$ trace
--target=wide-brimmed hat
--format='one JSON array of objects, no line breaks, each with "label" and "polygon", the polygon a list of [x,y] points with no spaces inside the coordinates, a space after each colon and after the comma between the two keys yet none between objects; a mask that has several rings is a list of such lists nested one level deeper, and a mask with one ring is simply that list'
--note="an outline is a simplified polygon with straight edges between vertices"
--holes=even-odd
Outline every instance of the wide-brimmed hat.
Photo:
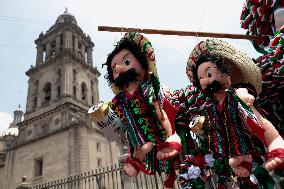
[{"label": "wide-brimmed hat", "polygon": [[[129,32],[124,35],[124,36],[118,43],[119,45],[120,41],[121,41],[126,39],[130,41],[132,41],[141,47],[141,53],[145,54],[145,55],[147,59],[148,69],[148,73],[152,73],[153,74],[152,77],[154,77],[156,81],[160,81],[158,79],[158,75],[156,65],[155,55],[154,50],[151,43],[146,37],[141,34],[137,32]],[[116,94],[120,92],[119,89],[112,84],[112,86],[111,86],[114,93]],[[149,78],[150,80],[150,74],[148,74]]]},{"label": "wide-brimmed hat", "polygon": [[201,42],[193,49],[187,62],[187,69],[189,69],[196,65],[196,63],[200,55],[213,55],[221,57],[225,59],[226,63],[230,64],[231,68],[231,73],[230,75],[232,84],[248,83],[254,86],[257,94],[260,94],[262,87],[262,80],[261,73],[259,69],[256,65],[251,58],[250,58],[245,54],[237,50],[229,44],[221,40],[213,39],[209,39]]}]

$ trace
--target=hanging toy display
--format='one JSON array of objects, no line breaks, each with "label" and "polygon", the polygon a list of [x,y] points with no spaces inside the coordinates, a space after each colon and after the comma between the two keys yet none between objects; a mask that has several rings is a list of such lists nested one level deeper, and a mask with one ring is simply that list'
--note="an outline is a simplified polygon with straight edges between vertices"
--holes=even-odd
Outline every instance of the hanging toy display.
[{"label": "hanging toy display", "polygon": [[[263,117],[253,105],[255,97],[261,92],[261,74],[258,68],[250,58],[241,52],[236,50],[230,45],[220,40],[208,40],[199,43],[194,49],[191,54],[188,62],[193,69],[193,79],[194,83],[206,96],[210,98],[211,103],[211,107],[204,110],[209,116],[210,124],[204,129],[207,134],[207,145],[209,150],[213,153],[215,158],[222,157],[230,157],[229,162],[235,173],[239,176],[249,176],[251,168],[252,159],[251,154],[254,150],[251,135],[255,135],[263,142],[267,149],[267,156],[264,166],[269,171],[277,169],[282,169],[284,161],[283,157],[284,141],[275,128],[268,120]],[[233,87],[238,85],[238,89]],[[239,88],[241,86],[247,88]]]},{"label": "hanging toy display", "polygon": [[154,50],[149,40],[139,33],[131,32],[126,34],[117,44],[114,50],[108,56],[105,64],[107,67],[107,73],[105,77],[108,81],[116,97],[111,100],[110,107],[126,127],[127,136],[129,148],[129,156],[126,161],[124,167],[125,174],[131,177],[136,176],[141,171],[147,174],[151,174],[165,172],[168,176],[164,183],[165,187],[171,188],[176,178],[174,168],[175,162],[179,161],[179,156],[181,149],[181,142],[179,137],[176,133],[174,127],[174,122],[177,109],[169,103],[165,97],[160,83],[158,78]]}]

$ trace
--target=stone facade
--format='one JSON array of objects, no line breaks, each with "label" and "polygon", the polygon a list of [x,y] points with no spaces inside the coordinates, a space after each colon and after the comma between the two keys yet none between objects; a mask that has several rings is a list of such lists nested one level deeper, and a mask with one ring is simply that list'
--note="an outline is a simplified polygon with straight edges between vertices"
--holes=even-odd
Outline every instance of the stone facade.
[{"label": "stone facade", "polygon": [[[111,165],[118,163],[119,148],[117,144],[106,139],[103,134],[93,124],[89,118],[87,111],[91,106],[99,102],[98,79],[100,74],[96,67],[93,66],[92,53],[94,45],[89,36],[84,33],[77,24],[75,17],[65,11],[64,14],[60,15],[54,24],[45,34],[41,33],[35,42],[37,46],[37,51],[36,64],[29,69],[26,73],[29,78],[29,82],[26,109],[23,121],[17,120],[18,136],[8,134],[2,137],[0,141],[2,150],[0,148],[0,189],[15,189],[17,185],[21,182],[24,175],[27,176],[27,182],[31,184],[35,184],[65,177],[77,173]],[[10,144],[13,144],[11,148],[5,148],[5,143],[9,137]]]}]

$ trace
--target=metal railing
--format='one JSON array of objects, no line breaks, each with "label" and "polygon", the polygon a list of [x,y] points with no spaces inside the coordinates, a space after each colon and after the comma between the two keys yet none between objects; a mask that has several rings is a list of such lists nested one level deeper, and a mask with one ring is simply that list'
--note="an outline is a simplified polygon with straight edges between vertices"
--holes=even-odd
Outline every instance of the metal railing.
[{"label": "metal railing", "polygon": [[[58,179],[43,183],[33,185],[28,189],[135,189],[139,188],[144,189],[163,189],[163,182],[165,179],[165,174],[160,175],[156,174],[157,175],[147,175],[140,173],[135,177],[130,178],[126,176],[118,165],[113,165],[115,166],[110,166],[105,168],[101,168],[69,176],[64,178]],[[174,188],[179,189],[180,187],[175,182]]]}]

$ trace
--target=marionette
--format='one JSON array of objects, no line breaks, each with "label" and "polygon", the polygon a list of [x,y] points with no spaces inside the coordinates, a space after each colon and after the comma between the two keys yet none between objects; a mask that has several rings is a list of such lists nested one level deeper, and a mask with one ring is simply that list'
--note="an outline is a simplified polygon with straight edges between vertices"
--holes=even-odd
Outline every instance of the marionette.
[{"label": "marionette", "polygon": [[284,141],[272,124],[260,114],[253,104],[254,100],[261,91],[261,74],[258,68],[250,58],[241,52],[236,50],[230,45],[220,40],[209,40],[209,39],[198,44],[191,53],[188,63],[192,69],[192,78],[194,85],[202,91],[210,100],[211,104],[204,108],[209,120],[207,127],[203,128],[206,135],[208,150],[213,153],[215,157],[230,157],[229,162],[235,173],[239,176],[245,177],[250,175],[251,164],[252,160],[251,154],[253,151],[253,145],[250,135],[254,134],[263,142],[267,151],[266,160],[264,167],[269,171],[277,169],[283,169],[284,159]]},{"label": "marionette", "polygon": [[172,167],[172,159],[178,158],[181,148],[181,142],[179,137],[174,130],[173,123],[177,110],[175,107],[173,107],[165,97],[157,75],[155,56],[152,46],[149,40],[139,33],[131,32],[126,34],[117,44],[114,50],[108,55],[106,63],[107,67],[107,73],[105,77],[108,81],[115,95],[110,104],[111,109],[114,111],[121,121],[126,127],[129,150],[129,156],[125,162],[124,171],[128,176],[132,177],[137,175],[141,170],[145,173],[150,174],[163,171],[169,173],[169,177],[164,183],[165,187],[171,188],[175,179]]}]

